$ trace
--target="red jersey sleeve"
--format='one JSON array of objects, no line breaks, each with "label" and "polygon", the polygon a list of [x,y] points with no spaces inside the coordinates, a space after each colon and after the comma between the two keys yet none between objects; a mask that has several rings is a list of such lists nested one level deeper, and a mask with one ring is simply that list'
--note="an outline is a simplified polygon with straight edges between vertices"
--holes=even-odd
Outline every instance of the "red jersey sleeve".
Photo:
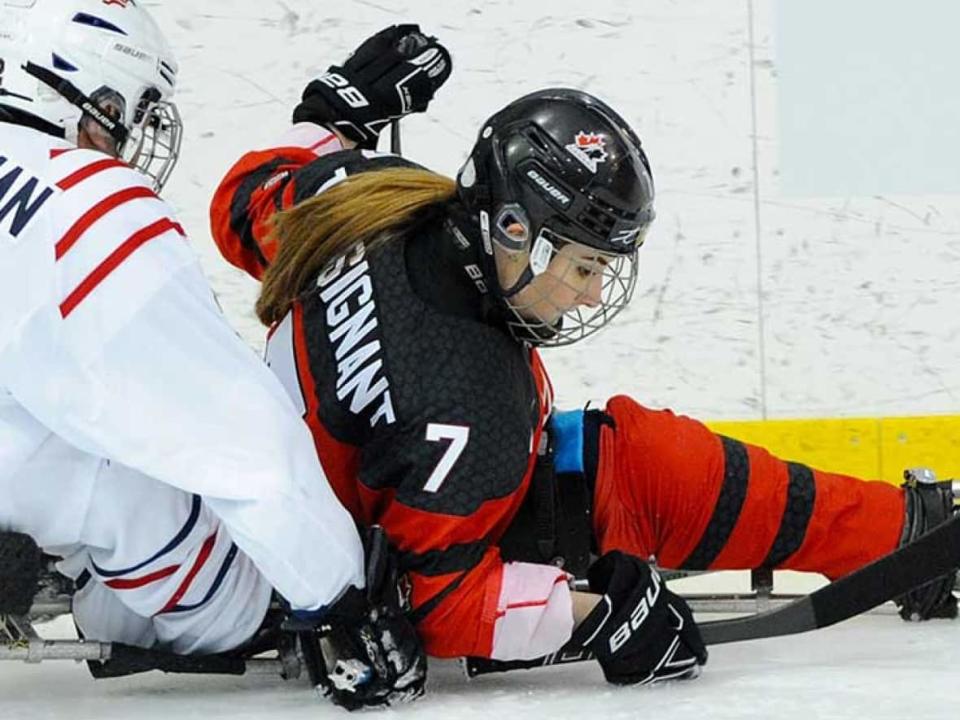
[{"label": "red jersey sleeve", "polygon": [[276,212],[289,208],[297,201],[298,172],[321,157],[344,149],[337,136],[325,128],[308,123],[301,123],[292,127],[280,140],[276,148],[246,153],[231,167],[215,191],[210,208],[210,222],[213,239],[227,261],[259,279],[277,251],[271,231],[271,219]]}]

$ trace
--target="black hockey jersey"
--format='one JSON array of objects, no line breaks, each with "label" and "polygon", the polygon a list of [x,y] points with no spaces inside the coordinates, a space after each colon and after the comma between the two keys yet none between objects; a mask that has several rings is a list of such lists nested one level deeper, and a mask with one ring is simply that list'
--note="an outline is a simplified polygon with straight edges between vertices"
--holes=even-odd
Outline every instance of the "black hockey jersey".
[{"label": "black hockey jersey", "polygon": [[[411,580],[414,611],[428,652],[436,656],[492,655],[497,622],[511,609],[544,606],[566,575],[549,566],[530,566],[531,583],[505,582],[497,543],[522,502],[529,485],[541,431],[550,410],[550,385],[536,352],[517,342],[502,328],[483,320],[482,298],[462,270],[454,272],[458,249],[443,232],[442,224],[428,218],[406,237],[369,251],[359,244],[321,273],[314,288],[299,298],[290,312],[271,332],[267,358],[301,406],[312,431],[322,464],[340,499],[360,522],[382,524],[400,550]],[[319,156],[298,147],[248,154],[231,170],[216,193],[211,215],[215,238],[227,259],[259,277],[275,252],[268,230],[271,215],[312,196],[346,174],[379,167],[410,164],[400,158],[353,150]]]}]

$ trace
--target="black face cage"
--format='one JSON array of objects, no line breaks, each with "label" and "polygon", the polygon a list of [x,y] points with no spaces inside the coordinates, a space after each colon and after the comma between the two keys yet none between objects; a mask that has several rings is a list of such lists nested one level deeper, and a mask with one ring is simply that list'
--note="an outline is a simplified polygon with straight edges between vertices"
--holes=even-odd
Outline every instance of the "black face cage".
[{"label": "black face cage", "polygon": [[[564,244],[586,246],[554,236],[545,228],[539,233],[531,254],[532,277],[547,276],[534,284],[527,283],[527,291],[521,295],[519,291],[503,298],[508,312],[507,326],[515,338],[536,347],[553,347],[573,344],[593,335],[615,318],[631,302],[638,279],[637,251],[625,255],[590,251],[590,260],[569,263],[557,274],[549,263]],[[585,273],[590,277],[601,276],[599,298],[587,298],[584,293],[584,281],[578,282],[572,277],[572,273]],[[575,297],[575,304],[568,308],[555,305],[556,293],[565,291]],[[547,253],[542,249],[545,245],[550,248]]]}]

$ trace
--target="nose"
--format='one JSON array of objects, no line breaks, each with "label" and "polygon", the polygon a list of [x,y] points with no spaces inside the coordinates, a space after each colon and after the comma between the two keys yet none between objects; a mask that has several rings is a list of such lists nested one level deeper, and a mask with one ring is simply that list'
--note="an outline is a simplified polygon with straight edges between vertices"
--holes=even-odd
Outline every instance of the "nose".
[{"label": "nose", "polygon": [[582,305],[592,308],[598,307],[601,303],[602,299],[603,275],[601,272],[592,277],[586,289],[581,298]]}]

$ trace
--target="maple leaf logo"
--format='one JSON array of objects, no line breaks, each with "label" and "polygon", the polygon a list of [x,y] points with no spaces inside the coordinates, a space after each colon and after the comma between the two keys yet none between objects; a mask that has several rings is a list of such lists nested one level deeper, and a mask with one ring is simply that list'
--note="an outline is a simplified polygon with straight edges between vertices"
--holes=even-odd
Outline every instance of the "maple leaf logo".
[{"label": "maple leaf logo", "polygon": [[599,134],[580,132],[575,136],[575,141],[578,147],[586,151],[595,150],[603,152],[604,146],[603,138]]},{"label": "maple leaf logo", "polygon": [[580,131],[575,135],[574,142],[566,146],[567,150],[592,172],[596,173],[598,165],[606,160],[608,155],[605,149],[605,141],[602,135],[592,132]]}]

